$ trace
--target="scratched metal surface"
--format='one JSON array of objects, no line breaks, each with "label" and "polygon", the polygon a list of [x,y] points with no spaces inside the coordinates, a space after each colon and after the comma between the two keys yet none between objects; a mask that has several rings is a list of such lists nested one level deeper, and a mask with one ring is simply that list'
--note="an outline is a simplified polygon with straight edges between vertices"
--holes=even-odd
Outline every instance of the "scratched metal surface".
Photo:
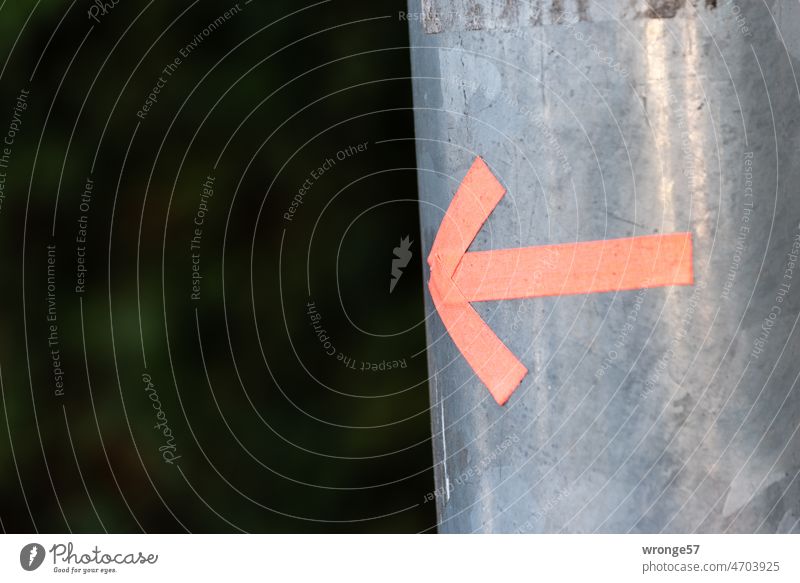
[{"label": "scratched metal surface", "polygon": [[[574,13],[530,27],[484,9],[480,26],[465,26],[462,0],[410,1],[422,232],[426,255],[454,192],[475,156],[482,155],[509,190],[471,247],[477,250],[687,231],[694,233],[695,287],[474,304],[481,315],[531,371],[504,408],[497,406],[450,341],[426,291],[438,515],[441,532],[800,532],[800,410],[798,318],[800,311],[800,269],[792,269],[793,245],[800,233],[800,92],[800,3],[794,1],[683,3],[673,14],[630,12],[631,0],[586,1],[587,14],[614,14],[616,18],[580,18]],[[458,15],[450,27],[428,22],[432,8]]]},{"label": "scratched metal surface", "polygon": [[521,27],[538,26],[563,23],[571,15],[576,21],[595,22],[650,18],[673,18],[688,10],[714,10],[718,0],[635,0],[604,2],[585,0],[422,0],[421,7],[425,32],[430,34],[458,30],[484,30],[497,29],[513,30]]}]

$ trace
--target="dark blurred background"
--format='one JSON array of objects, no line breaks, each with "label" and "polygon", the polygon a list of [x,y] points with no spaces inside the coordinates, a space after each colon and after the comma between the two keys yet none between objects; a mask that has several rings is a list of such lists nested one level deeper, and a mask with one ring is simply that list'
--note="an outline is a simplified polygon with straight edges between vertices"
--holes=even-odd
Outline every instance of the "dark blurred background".
[{"label": "dark blurred background", "polygon": [[[433,488],[407,29],[404,0],[305,2],[289,1],[103,2],[4,2],[0,8],[0,123],[1,155],[0,257],[2,415],[0,419],[0,520],[4,532],[411,532],[435,530],[434,503],[424,501]],[[391,289],[393,259],[402,273]]]}]

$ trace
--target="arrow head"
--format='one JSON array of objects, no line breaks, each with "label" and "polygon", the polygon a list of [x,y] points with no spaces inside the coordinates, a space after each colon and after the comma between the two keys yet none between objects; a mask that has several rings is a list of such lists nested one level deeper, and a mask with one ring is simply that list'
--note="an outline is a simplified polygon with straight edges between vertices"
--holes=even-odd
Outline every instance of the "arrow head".
[{"label": "arrow head", "polygon": [[[528,371],[500,340],[471,306],[470,302],[574,294],[586,294],[678,285],[690,285],[694,282],[691,232],[534,247],[467,253],[469,246],[506,191],[481,158],[477,158],[458,189],[436,235],[428,261],[430,268],[429,288],[435,307],[451,338],[476,374],[486,386],[498,404],[504,405]],[[543,282],[534,276],[543,272],[547,275]]]},{"label": "arrow head", "polygon": [[485,221],[505,194],[504,188],[481,158],[477,158],[465,177],[444,217],[428,260],[431,275],[429,289],[436,308],[450,336],[476,374],[487,387],[499,405],[504,405],[528,371],[494,333],[470,304],[453,281],[453,276],[464,255]]}]

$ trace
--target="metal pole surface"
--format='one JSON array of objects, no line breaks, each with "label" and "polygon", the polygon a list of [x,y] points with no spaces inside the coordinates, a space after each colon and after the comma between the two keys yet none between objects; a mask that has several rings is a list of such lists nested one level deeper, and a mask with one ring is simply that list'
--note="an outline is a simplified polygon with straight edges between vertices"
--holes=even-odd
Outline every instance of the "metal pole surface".
[{"label": "metal pole surface", "polygon": [[473,303],[475,310],[529,371],[504,407],[497,404],[453,342],[426,290],[438,518],[441,532],[800,532],[800,327],[800,80],[800,5],[797,1],[661,0],[409,0],[423,245],[428,254],[453,196],[474,160],[480,156],[508,191],[471,244],[470,252],[684,232],[692,233],[694,285]]}]

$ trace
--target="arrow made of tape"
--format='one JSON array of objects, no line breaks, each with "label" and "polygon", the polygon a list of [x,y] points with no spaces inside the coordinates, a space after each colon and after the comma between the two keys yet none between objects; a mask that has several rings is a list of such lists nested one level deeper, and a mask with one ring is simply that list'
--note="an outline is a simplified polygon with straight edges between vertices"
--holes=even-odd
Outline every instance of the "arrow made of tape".
[{"label": "arrow made of tape", "polygon": [[504,405],[528,371],[476,312],[469,302],[608,292],[693,284],[692,233],[682,233],[477,252],[466,252],[473,240],[506,191],[480,156],[475,161],[458,189],[437,233],[428,261],[430,268],[429,289],[435,306],[450,336],[466,360],[500,406]]}]

